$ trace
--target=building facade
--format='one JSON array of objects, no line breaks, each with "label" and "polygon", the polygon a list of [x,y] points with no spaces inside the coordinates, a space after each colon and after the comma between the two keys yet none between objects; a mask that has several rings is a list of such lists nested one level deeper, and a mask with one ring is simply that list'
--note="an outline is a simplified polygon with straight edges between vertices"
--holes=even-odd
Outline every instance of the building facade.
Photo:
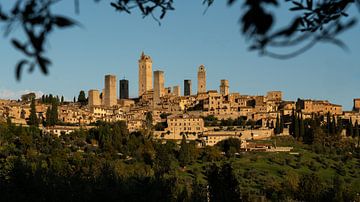
[{"label": "building facade", "polygon": [[198,94],[201,93],[206,93],[206,72],[205,67],[204,65],[200,65],[198,69],[198,76],[197,74],[198,82],[197,90]]},{"label": "building facade", "polygon": [[151,57],[146,55],[142,52],[141,56],[138,62],[139,74],[139,80],[138,84],[139,86],[138,93],[139,97],[141,96],[153,88],[152,73],[152,61]]},{"label": "building facade", "polygon": [[160,98],[163,97],[164,93],[164,72],[162,71],[154,71],[154,96],[153,94],[154,104],[155,104],[160,102]]},{"label": "building facade", "polygon": [[89,98],[88,103],[89,107],[97,106],[101,105],[100,94],[98,90],[89,90],[88,93]]},{"label": "building facade", "polygon": [[116,76],[114,75],[106,75],[105,78],[105,97],[103,94],[104,101],[104,105],[108,107],[111,107],[117,104],[117,95],[116,84],[117,84],[116,80]]},{"label": "building facade", "polygon": [[220,85],[220,94],[224,95],[228,95],[229,93],[229,81],[227,80],[223,80],[225,79],[221,80]]},{"label": "building facade", "polygon": [[125,79],[121,79],[123,80],[120,80],[119,86],[120,92],[119,91],[120,97],[120,99],[129,99],[129,81]]},{"label": "building facade", "polygon": [[184,80],[184,96],[190,96],[192,93],[192,81],[190,80]]},{"label": "building facade", "polygon": [[181,96],[180,86],[176,85],[178,86],[174,86],[173,89],[173,94],[178,97]]}]

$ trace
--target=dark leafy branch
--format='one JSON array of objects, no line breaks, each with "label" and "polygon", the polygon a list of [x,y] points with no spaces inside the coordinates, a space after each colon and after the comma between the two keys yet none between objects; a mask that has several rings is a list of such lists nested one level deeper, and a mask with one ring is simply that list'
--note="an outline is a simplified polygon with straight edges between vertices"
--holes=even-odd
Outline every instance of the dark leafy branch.
[{"label": "dark leafy branch", "polygon": [[[278,0],[246,0],[242,1],[232,0],[227,0],[228,6],[233,6],[236,2],[240,2],[242,11],[239,22],[241,26],[241,32],[248,40],[250,44],[249,50],[257,50],[260,54],[281,59],[291,58],[303,53],[319,42],[325,42],[334,44],[346,50],[346,46],[342,41],[337,38],[339,34],[355,25],[357,21],[355,17],[350,17],[348,11],[349,7],[356,5],[360,9],[360,0],[286,0],[281,2]],[[20,25],[23,32],[26,36],[26,40],[22,41],[16,38],[12,38],[11,41],[14,47],[24,54],[25,59],[20,60],[16,66],[16,77],[19,81],[23,69],[27,68],[30,73],[37,67],[46,75],[51,62],[49,58],[45,57],[46,50],[44,46],[50,34],[55,28],[62,29],[76,25],[76,23],[68,17],[54,14],[50,11],[53,5],[62,0],[15,0],[12,8],[7,12],[3,10],[0,2],[0,22],[5,24],[4,35],[8,36],[15,27]],[[114,0],[109,3],[117,12],[130,14],[134,11],[140,12],[143,17],[151,16],[154,20],[160,24],[160,20],[164,18],[167,13],[175,9],[173,5],[174,0]],[[274,29],[275,21],[274,13],[284,4],[291,5],[290,12],[296,15],[289,24],[282,28]],[[212,6],[215,0],[201,0],[206,7],[205,11]],[[285,54],[278,54],[273,51],[276,47],[291,51]],[[74,0],[75,13],[80,13],[80,0]],[[93,0],[99,2],[102,0]]]}]

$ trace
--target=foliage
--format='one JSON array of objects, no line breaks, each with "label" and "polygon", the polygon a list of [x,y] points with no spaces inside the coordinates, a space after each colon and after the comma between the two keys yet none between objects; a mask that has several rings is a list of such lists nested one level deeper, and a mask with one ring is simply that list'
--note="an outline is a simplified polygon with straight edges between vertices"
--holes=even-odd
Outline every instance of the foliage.
[{"label": "foliage", "polygon": [[[129,133],[125,122],[108,123],[99,122],[97,126],[89,130],[80,129],[70,134],[56,137],[44,133],[36,127],[28,127],[16,126],[10,122],[0,124],[0,193],[0,201],[7,201],[129,201],[207,201],[209,196],[211,201],[241,201],[255,201],[260,199],[278,201],[356,201],[356,193],[360,192],[359,185],[360,173],[358,167],[360,151],[354,144],[355,140],[351,138],[339,141],[341,144],[330,150],[330,145],[325,144],[323,152],[319,153],[311,151],[316,142],[311,145],[304,144],[293,138],[276,137],[277,145],[291,145],[299,155],[284,153],[242,153],[240,158],[226,158],[221,153],[226,148],[237,147],[238,143],[232,140],[221,146],[197,148],[193,142],[187,142],[185,138],[179,146],[173,141],[162,142],[147,137],[143,132]],[[326,137],[324,129],[319,128]]]},{"label": "foliage", "polygon": [[[262,0],[252,1],[248,0],[242,2],[241,7],[244,11],[241,15],[240,20],[242,34],[248,38],[251,43],[249,50],[257,50],[260,54],[281,59],[291,58],[304,52],[312,47],[319,42],[326,42],[334,44],[342,48],[346,48],[345,44],[337,38],[337,36],[354,25],[357,21],[355,17],[349,17],[348,11],[349,7],[356,5],[360,6],[360,0],[340,0],[336,1],[328,0],[323,1],[313,0],[294,0],[281,3],[277,0]],[[65,15],[53,14],[51,11],[55,4],[62,1],[42,0],[16,0],[9,11],[0,10],[0,22],[5,24],[4,33],[7,37],[18,24],[27,38],[24,42],[12,37],[11,41],[14,47],[25,55],[26,59],[20,60],[16,66],[16,78],[19,80],[24,67],[28,67],[29,72],[33,72],[35,67],[39,67],[43,74],[47,74],[49,66],[51,65],[51,60],[45,56],[46,50],[44,45],[48,39],[50,34],[56,29],[63,29],[79,24]],[[154,20],[160,24],[160,20],[164,18],[167,12],[175,10],[174,5],[174,0],[113,0],[110,4],[117,12],[130,14],[134,10],[139,11],[144,17],[151,16]],[[275,12],[270,10],[278,8],[280,4],[288,6],[293,5],[290,9],[291,14],[295,15],[289,24],[280,29],[281,26],[275,26]],[[284,49],[295,47],[299,48],[287,54],[279,54],[272,51],[272,50],[280,47]],[[207,6],[206,11],[214,2],[214,0],[202,0],[203,4]],[[79,14],[79,0],[74,0],[75,4],[75,11]],[[233,0],[228,0],[228,5],[232,6],[239,1]],[[93,0],[98,3],[101,0]]]},{"label": "foliage", "polygon": [[87,99],[84,91],[82,89],[79,93],[78,97],[77,102],[81,103],[81,105],[86,105],[87,101]]},{"label": "foliage", "polygon": [[27,94],[21,95],[21,100],[24,101],[31,101],[32,99],[36,99],[36,94],[32,92]]},{"label": "foliage", "polygon": [[28,125],[33,126],[38,126],[39,122],[36,110],[35,99],[33,99],[31,100],[30,109],[30,114],[29,118]]}]

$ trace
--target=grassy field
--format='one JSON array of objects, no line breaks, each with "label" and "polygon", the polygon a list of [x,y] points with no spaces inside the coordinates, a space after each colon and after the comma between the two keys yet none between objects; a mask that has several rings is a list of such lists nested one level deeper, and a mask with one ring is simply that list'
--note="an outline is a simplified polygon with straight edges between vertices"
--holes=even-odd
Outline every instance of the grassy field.
[{"label": "grassy field", "polygon": [[[284,142],[278,141],[277,146],[294,146],[293,152],[299,154],[291,154],[286,152],[282,153],[250,152],[242,153],[238,157],[225,160],[232,163],[236,176],[240,182],[241,189],[252,194],[262,194],[267,190],[280,190],[287,186],[289,177],[298,179],[305,174],[316,173],[321,180],[324,187],[329,187],[333,185],[333,181],[335,177],[341,178],[344,182],[346,187],[351,187],[356,193],[360,193],[360,159],[352,155],[324,154],[318,154],[311,150],[310,146],[294,142]],[[207,169],[214,163],[220,164],[223,162],[203,162],[199,161],[185,169],[179,169],[178,174],[186,180],[196,179],[201,182],[206,180],[205,173]]]}]

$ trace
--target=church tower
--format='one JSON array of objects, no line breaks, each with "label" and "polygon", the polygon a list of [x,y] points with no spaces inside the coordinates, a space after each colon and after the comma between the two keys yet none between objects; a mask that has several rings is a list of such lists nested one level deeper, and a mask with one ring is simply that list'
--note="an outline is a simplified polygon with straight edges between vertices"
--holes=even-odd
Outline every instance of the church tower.
[{"label": "church tower", "polygon": [[197,88],[198,93],[206,93],[206,72],[205,67],[204,65],[200,65],[198,69],[198,77],[197,75],[198,81],[198,90]]},{"label": "church tower", "polygon": [[152,61],[151,57],[144,54],[144,52],[142,52],[142,53],[139,60],[138,59],[139,69],[139,83],[138,81],[139,88],[138,93],[139,97],[143,95],[145,93],[153,88],[152,73]]}]

